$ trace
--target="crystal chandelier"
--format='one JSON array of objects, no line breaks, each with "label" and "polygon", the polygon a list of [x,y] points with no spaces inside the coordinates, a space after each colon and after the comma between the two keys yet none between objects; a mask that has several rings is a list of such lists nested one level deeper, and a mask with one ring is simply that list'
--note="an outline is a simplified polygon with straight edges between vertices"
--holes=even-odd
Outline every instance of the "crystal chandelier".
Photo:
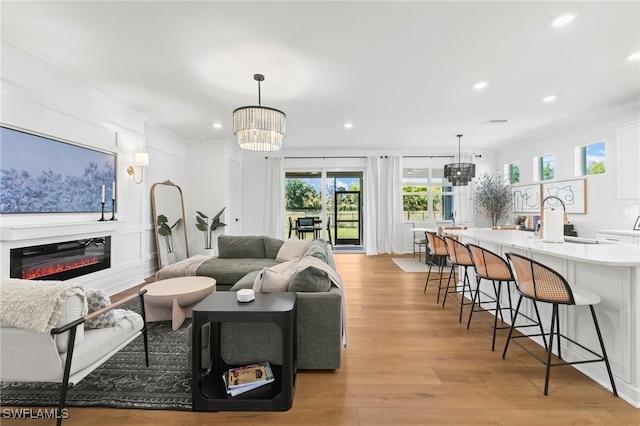
[{"label": "crystal chandelier", "polygon": [[[453,186],[466,186],[475,176],[475,164],[471,163],[463,163],[460,162],[444,165],[444,177],[448,179]],[[457,135],[459,142],[459,150],[458,161],[460,161],[460,142],[462,135]]]},{"label": "crystal chandelier", "polygon": [[265,107],[261,107],[261,100],[260,83],[265,80],[263,74],[255,74],[254,78],[258,83],[258,106],[246,106],[237,108],[233,111],[234,131],[239,147],[243,149],[255,151],[276,151],[281,149],[282,141],[285,135],[286,127],[286,116],[283,112],[273,108]]}]

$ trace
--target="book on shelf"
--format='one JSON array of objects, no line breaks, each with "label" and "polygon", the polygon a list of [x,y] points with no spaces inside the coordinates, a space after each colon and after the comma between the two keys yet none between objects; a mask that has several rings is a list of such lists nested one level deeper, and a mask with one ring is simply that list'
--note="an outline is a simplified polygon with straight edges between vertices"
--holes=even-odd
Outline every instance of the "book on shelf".
[{"label": "book on shelf", "polygon": [[233,396],[243,393],[261,386],[265,385],[274,381],[274,376],[269,361],[261,363],[232,368],[224,372],[222,376],[227,393]]}]

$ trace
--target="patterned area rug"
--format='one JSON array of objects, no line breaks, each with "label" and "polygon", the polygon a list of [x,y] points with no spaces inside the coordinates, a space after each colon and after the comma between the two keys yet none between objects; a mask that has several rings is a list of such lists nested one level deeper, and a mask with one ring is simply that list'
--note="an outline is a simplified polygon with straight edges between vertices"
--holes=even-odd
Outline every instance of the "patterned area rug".
[{"label": "patterned area rug", "polygon": [[[149,367],[145,367],[143,338],[139,337],[124,348],[103,365],[94,371],[75,386],[69,389],[67,396],[67,406],[86,407],[92,406],[100,407],[174,410],[192,410],[191,385],[191,373],[187,365],[186,329],[191,320],[187,320],[179,330],[172,331],[170,321],[148,323],[149,349]],[[58,406],[60,385],[56,383],[39,383],[3,382],[0,387],[0,406]]]},{"label": "patterned area rug", "polygon": [[[429,265],[424,262],[424,258],[420,262],[417,257],[415,258],[392,258],[392,261],[404,271],[414,273],[427,273]],[[437,271],[437,267],[435,270]]]}]

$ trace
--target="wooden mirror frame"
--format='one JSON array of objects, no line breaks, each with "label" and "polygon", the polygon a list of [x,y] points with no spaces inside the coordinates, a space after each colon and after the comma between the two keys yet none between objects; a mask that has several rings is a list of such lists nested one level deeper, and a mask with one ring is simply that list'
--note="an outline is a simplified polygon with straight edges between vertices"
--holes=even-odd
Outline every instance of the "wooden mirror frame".
[{"label": "wooden mirror frame", "polygon": [[[152,213],[153,217],[158,265],[158,269],[165,267],[174,262],[167,260],[168,254],[166,239],[162,239],[159,230],[158,215],[163,214],[167,217],[169,226],[175,226],[172,231],[170,239],[173,243],[174,252],[176,257],[175,261],[183,260],[189,257],[189,252],[187,236],[186,221],[183,194],[181,188],[169,180],[162,182],[154,183],[151,188]],[[158,189],[165,187],[177,189],[177,197],[175,202],[180,204],[180,208],[173,208],[171,211],[175,217],[181,214],[181,218],[176,219],[166,214],[167,209],[166,206],[171,204],[164,204],[164,210],[158,207],[158,203],[162,203],[158,198]],[[184,240],[172,240],[177,236],[183,236]],[[179,230],[181,225],[182,231]],[[181,219],[181,223],[177,222]],[[170,200],[170,203],[174,201]]]}]

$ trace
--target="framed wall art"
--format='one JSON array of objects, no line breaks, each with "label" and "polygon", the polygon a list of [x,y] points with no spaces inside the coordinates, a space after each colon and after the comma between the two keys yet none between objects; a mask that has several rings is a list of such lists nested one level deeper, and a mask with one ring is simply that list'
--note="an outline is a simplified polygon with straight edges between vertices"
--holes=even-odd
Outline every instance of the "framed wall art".
[{"label": "framed wall art", "polygon": [[[567,213],[582,214],[587,214],[587,190],[586,179],[581,179],[542,183],[542,199],[551,196],[559,198],[563,203]],[[560,202],[555,199],[549,199],[544,204],[544,208],[560,206]]]},{"label": "framed wall art", "polygon": [[116,154],[76,145],[32,132],[1,126],[0,133],[0,214],[45,213],[100,212],[103,194],[109,208],[115,191],[116,183]]},{"label": "framed wall art", "polygon": [[541,209],[541,184],[531,184],[529,185],[524,185],[512,186],[512,209],[513,213],[540,213]]}]

